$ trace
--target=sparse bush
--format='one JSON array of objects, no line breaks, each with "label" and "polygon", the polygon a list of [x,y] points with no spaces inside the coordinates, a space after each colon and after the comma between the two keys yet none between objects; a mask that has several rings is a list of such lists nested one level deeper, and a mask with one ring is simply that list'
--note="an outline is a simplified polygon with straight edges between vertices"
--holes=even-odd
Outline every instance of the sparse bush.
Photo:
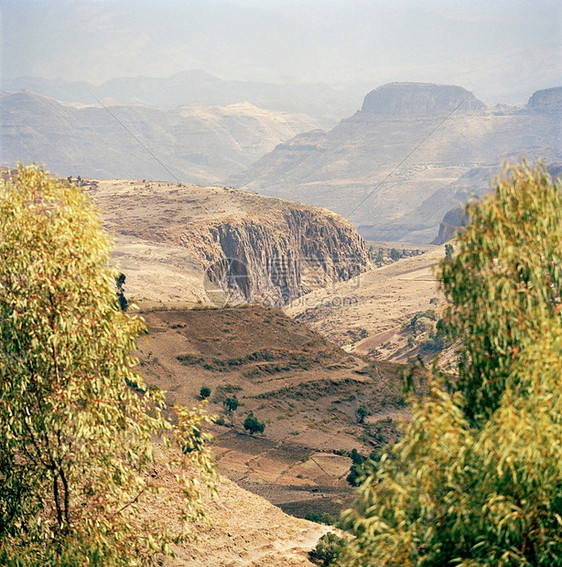
[{"label": "sparse bush", "polygon": [[358,423],[364,423],[365,419],[370,413],[368,409],[365,406],[361,405],[356,409],[356,416]]},{"label": "sparse bush", "polygon": [[390,252],[390,258],[394,261],[396,261],[400,259],[401,258],[401,254],[400,253],[397,249],[393,248],[392,248]]},{"label": "sparse bush", "polygon": [[239,402],[236,396],[232,397],[228,397],[223,400],[223,405],[224,409],[230,413],[231,413],[237,410],[239,406]]}]

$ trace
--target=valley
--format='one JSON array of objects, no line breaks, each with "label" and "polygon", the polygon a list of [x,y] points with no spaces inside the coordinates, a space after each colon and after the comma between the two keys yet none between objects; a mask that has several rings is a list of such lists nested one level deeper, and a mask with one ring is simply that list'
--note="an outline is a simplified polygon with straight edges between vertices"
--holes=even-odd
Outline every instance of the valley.
[{"label": "valley", "polygon": [[[21,92],[2,95],[3,163],[33,150],[91,197],[114,244],[111,263],[121,275],[131,315],[143,317],[148,331],[137,344],[138,366],[148,386],[165,391],[167,405],[204,406],[212,420],[208,428],[220,477],[217,498],[205,497],[211,523],[198,526],[199,539],[177,547],[177,558],[168,565],[311,566],[309,553],[320,536],[333,528],[304,518],[334,522],[356,495],[348,478],[355,454],[365,457],[397,439],[410,414],[402,380],[418,357],[428,363],[441,352],[440,369],[456,373],[455,346],[445,342],[438,326],[447,303],[437,283],[436,268],[457,243],[450,238],[460,223],[458,205],[485,192],[501,158],[542,156],[555,176],[562,158],[559,127],[560,88],[536,92],[525,108],[488,108],[462,87],[393,82],[367,94],[362,109],[324,133],[309,116],[259,108],[245,102],[219,106],[183,105],[163,110],[135,101],[105,109]],[[165,163],[147,165],[141,144],[167,157]],[[413,372],[416,395],[426,392],[426,377],[421,370]],[[151,83],[152,97],[165,96]],[[113,122],[116,111],[128,126]],[[176,180],[163,180],[162,167]],[[90,151],[99,153],[99,161],[89,160]],[[98,140],[103,149],[84,146]]]},{"label": "valley", "polygon": [[554,169],[562,162],[562,142],[559,125],[562,108],[561,87],[530,92],[526,106],[486,105],[460,86],[425,83],[389,83],[366,93],[362,105],[331,89],[309,84],[294,88],[223,82],[195,71],[166,79],[116,79],[98,87],[28,78],[9,81],[0,97],[0,164],[9,165],[19,160],[44,164],[54,173],[92,178],[140,178],[192,184],[240,187],[257,193],[327,208],[349,219],[365,239],[419,243],[440,242],[439,226],[445,215],[472,197],[485,193],[501,162],[525,157],[532,162],[539,157]]},{"label": "valley", "polygon": [[231,177],[228,183],[264,194],[301,201],[329,208],[350,219],[365,239],[377,240],[401,240],[426,244],[436,237],[439,223],[449,210],[462,204],[471,196],[485,193],[502,160],[516,160],[523,156],[532,161],[540,157],[549,165],[562,161],[562,139],[560,133],[560,114],[562,110],[562,88],[547,89],[534,93],[525,107],[487,107],[466,90],[455,86],[418,83],[391,83],[377,88],[366,95],[361,109],[327,132],[314,131],[298,135],[288,142],[281,144],[242,173]]},{"label": "valley", "polygon": [[[213,447],[220,472],[244,488],[264,497],[287,512],[302,517],[309,513],[328,513],[337,518],[340,508],[351,501],[353,490],[345,480],[352,462],[349,456],[353,448],[364,455],[396,436],[398,424],[406,416],[400,381],[400,367],[389,363],[374,363],[343,351],[317,333],[291,319],[278,310],[253,305],[227,309],[159,310],[141,312],[149,328],[148,338],[139,343],[141,370],[148,384],[166,390],[169,404],[179,402],[189,407],[200,402],[200,392],[203,385],[209,387],[208,412],[219,417],[211,430],[217,439]],[[243,420],[251,412],[266,425],[264,434],[250,435],[243,427]],[[361,405],[370,412],[364,423],[358,423],[357,410]],[[226,398],[238,399],[238,408],[231,412],[223,405]]]}]

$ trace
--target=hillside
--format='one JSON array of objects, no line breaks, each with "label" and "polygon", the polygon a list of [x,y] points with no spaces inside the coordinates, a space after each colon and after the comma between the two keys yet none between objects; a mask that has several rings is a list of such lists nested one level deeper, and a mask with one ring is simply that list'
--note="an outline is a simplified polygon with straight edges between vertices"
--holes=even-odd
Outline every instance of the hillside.
[{"label": "hillside", "polygon": [[116,245],[114,260],[126,277],[126,291],[129,296],[144,302],[207,304],[222,306],[228,301],[248,302],[260,301],[279,306],[309,291],[349,279],[371,266],[367,246],[348,221],[326,209],[255,195],[245,191],[222,187],[206,187],[159,182],[144,182],[136,180],[84,180],[80,181],[101,209],[106,229],[115,237]]},{"label": "hillside", "polygon": [[[314,331],[294,321],[279,311],[256,306],[246,306],[232,309],[152,310],[142,312],[149,329],[148,339],[139,343],[140,368],[147,383],[166,390],[169,403],[180,402],[190,407],[199,401],[201,386],[212,388],[207,411],[223,417],[212,429],[217,438],[214,448],[220,471],[241,486],[266,498],[287,512],[303,517],[308,512],[328,512],[336,516],[344,501],[349,503],[353,493],[345,479],[352,464],[348,454],[354,447],[365,455],[385,441],[395,437],[397,424],[403,418],[404,402],[399,381],[400,367],[389,363],[369,363],[345,352]],[[252,411],[266,426],[264,435],[249,435],[242,427],[244,419]],[[239,401],[239,409],[229,413],[223,406],[224,398],[235,396]],[[362,423],[358,423],[355,410],[362,405],[369,410],[370,416]]]},{"label": "hillside", "polygon": [[274,567],[280,566],[299,567],[312,566],[308,553],[314,548],[319,538],[329,530],[327,526],[296,518],[284,513],[266,500],[243,489],[222,475],[218,483],[216,497],[207,497],[204,501],[208,522],[202,522],[197,526],[194,540],[174,547],[176,558],[163,561],[165,566],[174,567]]},{"label": "hillside", "polygon": [[[366,96],[361,110],[341,122],[329,132],[311,131],[280,145],[241,174],[229,178],[229,183],[268,195],[292,199],[327,207],[349,218],[365,238],[376,240],[403,240],[413,242],[430,242],[437,234],[438,226],[445,213],[459,203],[454,200],[467,194],[487,191],[487,175],[491,170],[494,175],[502,159],[526,156],[531,161],[541,156],[547,163],[561,161],[562,141],[560,134],[560,113],[562,109],[562,89],[549,89],[534,94],[525,108],[498,107],[487,108],[470,93],[460,87],[414,83],[393,83],[378,88]],[[461,196],[459,184],[463,185]]]},{"label": "hillside", "polygon": [[93,104],[94,96],[109,104],[123,106],[141,104],[165,108],[189,105],[224,106],[246,103],[273,111],[294,114],[304,113],[319,121],[322,127],[330,127],[354,108],[358,101],[352,90],[338,90],[324,84],[292,84],[282,85],[273,83],[223,80],[201,70],[192,70],[178,73],[166,78],[146,77],[117,77],[98,85],[82,81],[67,81],[63,79],[47,79],[43,77],[19,77],[2,80],[3,89],[13,91],[29,90],[40,95],[71,103]]},{"label": "hillside", "polygon": [[53,173],[86,177],[129,177],[188,181],[194,183],[212,184],[240,171],[280,143],[317,126],[317,122],[305,115],[263,109],[246,102],[220,106],[185,105],[172,108],[160,108],[139,103],[126,105],[108,102],[105,109],[90,95],[87,104],[65,103],[26,91],[22,92],[3,92],[0,96],[0,164],[9,165],[18,161],[43,163]]},{"label": "hillside", "polygon": [[[285,310],[287,314],[352,352],[378,360],[392,360],[404,363],[420,354],[431,357],[435,352],[427,342],[435,321],[419,321],[417,329],[410,326],[415,315],[431,312],[429,316],[434,318],[439,312],[439,305],[443,300],[433,270],[445,254],[443,245],[428,250],[424,254],[402,259],[379,268],[375,268],[361,274],[358,281],[338,284],[331,290],[317,290],[292,302]],[[420,328],[424,322],[428,328]]]}]

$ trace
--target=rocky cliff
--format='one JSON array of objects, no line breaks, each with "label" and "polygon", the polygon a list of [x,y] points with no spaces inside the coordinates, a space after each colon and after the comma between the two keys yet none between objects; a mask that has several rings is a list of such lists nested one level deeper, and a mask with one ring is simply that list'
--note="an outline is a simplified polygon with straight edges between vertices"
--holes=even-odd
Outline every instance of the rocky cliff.
[{"label": "rocky cliff", "polygon": [[447,113],[454,110],[462,112],[476,112],[484,109],[484,104],[477,99],[473,94],[460,86],[448,85],[440,85],[428,83],[391,83],[380,87],[370,92],[365,96],[361,112],[385,115],[401,116],[406,115]]},{"label": "rocky cliff", "polygon": [[87,181],[85,186],[102,209],[107,227],[116,237],[116,261],[127,277],[127,294],[143,299],[210,303],[220,307],[229,302],[264,302],[270,305],[282,306],[312,290],[348,280],[371,266],[366,244],[349,222],[328,210],[255,195],[244,191],[220,187],[180,186],[176,184],[110,180],[93,182]]},{"label": "rocky cliff", "polygon": [[543,112],[562,112],[562,87],[553,88],[540,90],[534,93],[530,98],[527,105],[527,109]]},{"label": "rocky cliff", "polygon": [[439,226],[438,235],[431,244],[439,245],[443,244],[457,235],[461,226],[464,224],[464,208],[457,207],[447,212]]}]

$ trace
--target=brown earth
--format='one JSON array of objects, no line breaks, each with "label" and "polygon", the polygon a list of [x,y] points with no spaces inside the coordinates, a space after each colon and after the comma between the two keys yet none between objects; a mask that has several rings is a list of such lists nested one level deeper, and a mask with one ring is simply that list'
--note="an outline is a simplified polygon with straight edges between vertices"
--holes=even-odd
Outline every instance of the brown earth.
[{"label": "brown earth", "polygon": [[[399,378],[401,368],[393,363],[372,362],[345,352],[304,325],[295,322],[280,311],[254,305],[229,309],[159,310],[143,312],[149,331],[148,338],[139,342],[141,369],[147,383],[166,390],[169,403],[179,402],[189,407],[200,403],[201,386],[208,386],[213,390],[208,402],[208,412],[220,419],[211,429],[216,438],[214,448],[220,472],[247,489],[266,498],[286,511],[302,517],[309,512],[326,512],[337,516],[341,507],[352,500],[352,490],[346,480],[351,463],[348,453],[354,448],[365,455],[388,440],[396,438],[398,423],[407,416]],[[264,434],[249,435],[243,428],[243,420],[251,412],[266,426]],[[233,412],[225,411],[223,399],[234,396],[239,400],[239,408]],[[357,422],[356,411],[363,404],[372,415],[362,424]]]},{"label": "brown earth", "polygon": [[366,244],[348,221],[328,210],[256,195],[245,191],[224,187],[211,187],[133,180],[81,180],[82,185],[102,210],[105,227],[115,240],[114,264],[126,275],[126,294],[138,301],[167,303],[224,305],[226,301],[263,301],[279,306],[311,290],[343,280],[372,266]]},{"label": "brown earth", "polygon": [[[444,298],[439,289],[434,271],[439,261],[445,257],[444,246],[430,248],[422,254],[402,259],[379,268],[368,271],[349,281],[326,289],[317,290],[298,299],[284,310],[288,315],[316,330],[349,351],[379,360],[389,360],[404,362],[416,357],[428,336],[428,332],[417,334],[408,346],[408,340],[412,333],[408,326],[416,314],[433,311],[438,315],[442,310]],[[436,353],[428,351],[428,357]]]},{"label": "brown earth", "polygon": [[268,567],[287,566],[291,567],[312,566],[308,553],[314,549],[319,538],[332,529],[327,526],[292,517],[282,511],[262,498],[242,489],[233,482],[222,476],[218,485],[217,496],[204,498],[204,504],[208,521],[199,525],[193,541],[174,548],[176,557],[165,561],[164,565],[174,566],[221,567]]}]

